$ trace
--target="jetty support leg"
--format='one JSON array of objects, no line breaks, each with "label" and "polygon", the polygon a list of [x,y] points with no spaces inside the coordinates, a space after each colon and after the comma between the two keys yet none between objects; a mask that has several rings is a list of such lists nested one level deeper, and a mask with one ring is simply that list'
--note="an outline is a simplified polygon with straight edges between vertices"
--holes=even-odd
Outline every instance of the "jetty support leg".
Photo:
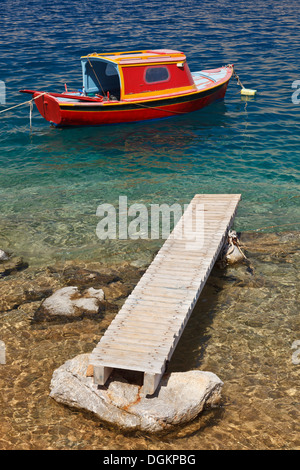
[{"label": "jetty support leg", "polygon": [[164,371],[161,373],[154,374],[150,373],[144,373],[143,392],[144,395],[152,395],[155,393],[156,389],[158,386],[163,375]]},{"label": "jetty support leg", "polygon": [[100,385],[105,385],[105,384],[113,369],[113,368],[97,365],[95,365],[93,366],[94,370],[94,383]]},{"label": "jetty support leg", "polygon": [[0,364],[6,364],[6,352],[5,343],[2,341],[0,341]]}]

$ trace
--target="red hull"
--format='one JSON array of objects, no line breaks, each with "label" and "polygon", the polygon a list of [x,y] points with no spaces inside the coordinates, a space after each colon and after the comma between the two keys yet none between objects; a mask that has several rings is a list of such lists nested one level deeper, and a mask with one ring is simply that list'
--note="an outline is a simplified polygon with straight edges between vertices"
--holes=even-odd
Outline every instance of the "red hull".
[{"label": "red hull", "polygon": [[70,106],[59,103],[57,99],[49,94],[38,97],[41,93],[37,92],[33,93],[37,107],[40,113],[46,120],[59,126],[89,126],[122,123],[158,119],[184,114],[198,110],[214,102],[224,98],[229,81],[213,89],[208,94],[206,90],[194,93],[187,96],[182,95],[177,97],[134,103],[136,102],[108,102],[104,103],[86,102],[80,102]]}]

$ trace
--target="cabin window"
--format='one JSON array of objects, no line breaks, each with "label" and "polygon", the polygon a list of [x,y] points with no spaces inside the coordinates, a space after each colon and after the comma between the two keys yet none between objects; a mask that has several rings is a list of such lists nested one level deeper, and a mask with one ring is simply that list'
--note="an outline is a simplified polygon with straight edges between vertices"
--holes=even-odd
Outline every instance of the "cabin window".
[{"label": "cabin window", "polygon": [[152,83],[164,82],[169,80],[170,76],[169,71],[167,67],[149,67],[146,69],[145,76],[145,82],[149,84]]},{"label": "cabin window", "polygon": [[116,65],[112,63],[99,60],[95,60],[89,59],[89,61],[83,61],[84,66],[83,71],[84,71],[84,75],[83,79],[85,88],[87,93],[97,93],[101,94],[109,92],[111,95],[115,96],[116,99],[120,100],[120,83],[118,71]]},{"label": "cabin window", "polygon": [[112,75],[118,76],[118,73],[117,68],[114,64],[110,63],[107,63],[105,71],[105,75],[108,76],[114,76]]}]

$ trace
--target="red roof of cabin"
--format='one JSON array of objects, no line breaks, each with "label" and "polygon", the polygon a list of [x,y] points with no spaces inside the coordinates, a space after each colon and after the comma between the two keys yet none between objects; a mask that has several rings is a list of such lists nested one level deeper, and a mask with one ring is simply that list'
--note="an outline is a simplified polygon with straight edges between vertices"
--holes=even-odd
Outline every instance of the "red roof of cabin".
[{"label": "red roof of cabin", "polygon": [[153,50],[131,51],[123,52],[101,53],[93,53],[81,58],[91,57],[89,58],[97,58],[110,61],[122,65],[135,63],[137,64],[148,63],[160,61],[183,61],[187,58],[182,52],[174,50],[168,49],[157,49]]}]

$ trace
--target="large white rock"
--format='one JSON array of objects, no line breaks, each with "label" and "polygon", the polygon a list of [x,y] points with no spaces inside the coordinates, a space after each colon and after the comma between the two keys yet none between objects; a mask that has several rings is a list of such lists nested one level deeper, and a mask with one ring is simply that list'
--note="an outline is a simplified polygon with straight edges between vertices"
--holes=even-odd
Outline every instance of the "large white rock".
[{"label": "large white rock", "polygon": [[100,419],[127,429],[138,429],[150,432],[157,432],[179,424],[183,424],[195,418],[203,409],[207,405],[213,407],[219,405],[223,383],[214,373],[195,370],[187,372],[172,373],[164,376],[155,394],[151,397],[143,395],[141,386],[130,383],[118,372],[114,371],[105,387],[101,387],[94,384],[93,379],[88,372],[89,368],[89,354],[82,354],[70,360],[54,371],[50,386],[50,396],[58,402],[68,406],[87,410],[97,415]]},{"label": "large white rock", "polygon": [[50,296],[44,300],[39,308],[35,313],[35,320],[60,316],[73,317],[79,316],[85,313],[92,314],[97,314],[105,296],[102,289],[95,289],[92,287],[81,293],[77,286],[70,286],[59,289]]},{"label": "large white rock", "polygon": [[9,255],[4,251],[1,248],[0,251],[0,261],[5,261],[9,259]]}]

